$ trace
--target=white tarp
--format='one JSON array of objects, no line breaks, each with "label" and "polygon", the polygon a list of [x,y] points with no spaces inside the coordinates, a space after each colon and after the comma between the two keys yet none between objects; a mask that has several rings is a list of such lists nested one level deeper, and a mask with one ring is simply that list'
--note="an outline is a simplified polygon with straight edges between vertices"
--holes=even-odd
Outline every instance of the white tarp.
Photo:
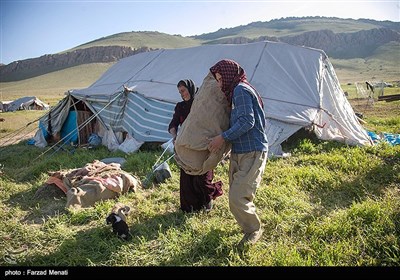
[{"label": "white tarp", "polygon": [[[83,100],[98,112],[105,125],[114,130],[125,131],[139,141],[155,141],[164,142],[170,139],[167,129],[169,122],[172,117],[174,105],[181,100],[176,85],[180,79],[192,79],[199,87],[213,65],[221,59],[234,59],[245,69],[248,79],[256,88],[262,97],[268,125],[267,130],[272,154],[279,150],[279,145],[289,136],[302,127],[313,128],[319,138],[325,140],[336,140],[352,145],[371,145],[372,143],[365,129],[359,124],[352,108],[341,89],[339,81],[327,56],[322,50],[290,45],[285,43],[264,41],[255,43],[236,45],[231,44],[209,45],[178,49],[165,49],[137,54],[123,59],[114,65],[90,87],[69,92],[73,97]],[[128,94],[120,94],[113,104],[107,104],[121,93],[124,85],[135,90]],[[100,109],[107,105],[106,111]]]}]

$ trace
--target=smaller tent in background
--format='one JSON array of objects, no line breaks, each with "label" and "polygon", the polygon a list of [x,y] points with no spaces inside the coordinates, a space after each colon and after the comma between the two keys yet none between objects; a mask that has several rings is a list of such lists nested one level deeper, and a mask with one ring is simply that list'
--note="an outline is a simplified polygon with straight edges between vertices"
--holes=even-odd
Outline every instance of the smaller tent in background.
[{"label": "smaller tent in background", "polygon": [[3,112],[7,112],[9,105],[14,101],[1,101],[0,104],[0,111]]},{"label": "smaller tent in background", "polygon": [[34,97],[23,97],[13,101],[7,104],[5,107],[3,103],[3,111],[6,112],[13,112],[19,110],[47,110],[51,107],[47,104],[46,104],[37,98],[38,97],[32,96]]}]

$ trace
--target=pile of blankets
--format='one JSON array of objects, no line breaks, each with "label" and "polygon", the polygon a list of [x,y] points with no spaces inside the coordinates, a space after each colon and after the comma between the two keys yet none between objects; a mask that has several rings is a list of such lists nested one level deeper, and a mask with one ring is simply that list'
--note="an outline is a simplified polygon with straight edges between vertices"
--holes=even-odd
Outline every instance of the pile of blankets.
[{"label": "pile of blankets", "polygon": [[136,192],[141,185],[140,180],[134,176],[122,170],[120,164],[116,163],[111,163],[107,164],[97,160],[87,164],[83,168],[79,168],[70,170],[53,172],[51,173],[49,178],[45,184],[50,185],[54,184],[66,194],[67,198],[67,202],[66,207],[77,208],[84,208],[92,206],[98,201],[115,198],[121,194],[131,191]]}]

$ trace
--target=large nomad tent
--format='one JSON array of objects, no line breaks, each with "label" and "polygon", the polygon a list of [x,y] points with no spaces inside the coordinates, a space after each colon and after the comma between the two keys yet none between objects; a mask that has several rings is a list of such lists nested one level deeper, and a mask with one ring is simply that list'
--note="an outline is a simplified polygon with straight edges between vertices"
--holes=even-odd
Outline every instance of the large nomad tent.
[{"label": "large nomad tent", "polygon": [[[74,123],[75,134],[79,129],[78,141],[83,144],[86,140],[81,135],[81,128],[90,124],[85,137],[93,131],[101,135],[103,144],[112,148],[131,136],[139,143],[146,142],[167,142],[171,137],[167,131],[175,104],[181,100],[176,85],[179,80],[189,78],[194,80],[197,86],[201,86],[203,79],[209,74],[209,68],[221,59],[234,59],[245,69],[248,78],[262,96],[267,122],[267,130],[270,147],[270,154],[278,155],[281,151],[280,144],[302,127],[312,128],[319,139],[340,141],[350,145],[371,145],[372,143],[367,133],[359,123],[353,110],[340,86],[338,79],[326,54],[321,50],[275,42],[264,41],[255,43],[235,45],[231,44],[209,45],[177,49],[164,49],[141,53],[122,59],[108,70],[93,84],[87,88],[69,91],[66,97],[45,116],[40,121],[40,129],[35,137],[35,145],[44,147],[49,136],[70,137],[70,133],[65,133],[65,122]],[[129,88],[134,91],[124,91],[124,85]]]}]

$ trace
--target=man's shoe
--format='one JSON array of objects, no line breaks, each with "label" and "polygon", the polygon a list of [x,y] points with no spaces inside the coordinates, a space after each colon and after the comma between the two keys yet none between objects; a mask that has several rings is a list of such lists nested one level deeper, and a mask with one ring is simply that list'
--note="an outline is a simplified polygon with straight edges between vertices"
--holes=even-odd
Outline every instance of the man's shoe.
[{"label": "man's shoe", "polygon": [[263,229],[261,227],[260,229],[255,231],[251,233],[245,233],[242,239],[239,244],[241,245],[248,244],[255,244],[261,237],[263,233]]}]

